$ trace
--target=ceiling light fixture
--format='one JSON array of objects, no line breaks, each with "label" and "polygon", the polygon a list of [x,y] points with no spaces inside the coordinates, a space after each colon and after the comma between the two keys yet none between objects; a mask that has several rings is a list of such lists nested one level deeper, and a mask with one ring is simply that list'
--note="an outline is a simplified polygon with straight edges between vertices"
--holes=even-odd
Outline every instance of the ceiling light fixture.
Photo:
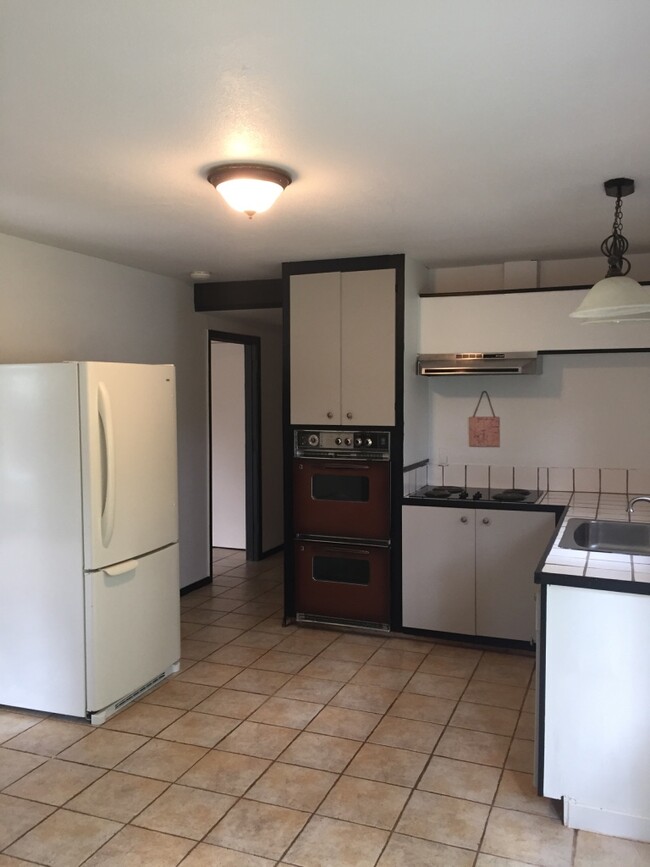
[{"label": "ceiling light fixture", "polygon": [[270,208],[282,192],[292,181],[288,173],[276,167],[257,164],[228,164],[217,166],[210,170],[207,178],[232,208],[248,215],[250,220],[257,213],[264,212]]},{"label": "ceiling light fixture", "polygon": [[579,306],[570,316],[581,319],[586,322],[599,323],[635,322],[641,320],[650,320],[650,288],[641,286],[636,280],[625,276],[630,270],[631,264],[625,256],[629,243],[622,233],[622,198],[634,193],[634,180],[627,178],[617,178],[606,181],[604,185],[606,195],[616,198],[613,231],[601,244],[601,251],[607,258],[609,266],[606,277],[595,284],[589,291]]}]

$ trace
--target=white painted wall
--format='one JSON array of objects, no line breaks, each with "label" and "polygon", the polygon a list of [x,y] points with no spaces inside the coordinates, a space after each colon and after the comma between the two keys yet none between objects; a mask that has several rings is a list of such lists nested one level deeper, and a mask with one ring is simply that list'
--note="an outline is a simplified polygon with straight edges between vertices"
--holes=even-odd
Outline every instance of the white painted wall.
[{"label": "white painted wall", "polygon": [[246,549],[246,483],[245,388],[244,345],[212,341],[211,347],[212,495],[212,544],[217,547]]},{"label": "white painted wall", "polygon": [[175,364],[177,375],[181,587],[209,575],[207,452],[207,346],[205,322],[194,313],[191,287],[183,282],[95,258],[0,234],[0,363],[73,360],[95,360]]},{"label": "white painted wall", "polygon": [[[435,377],[429,380],[432,421],[431,456],[434,464],[442,451],[452,464],[486,464],[504,466],[600,467],[647,468],[650,464],[648,433],[650,426],[650,351],[641,353],[594,353],[543,356],[543,373],[538,376]],[[501,418],[501,446],[497,448],[469,448],[468,443],[468,418],[473,412],[482,389],[489,391],[496,414]],[[489,415],[484,401],[481,412]]]}]

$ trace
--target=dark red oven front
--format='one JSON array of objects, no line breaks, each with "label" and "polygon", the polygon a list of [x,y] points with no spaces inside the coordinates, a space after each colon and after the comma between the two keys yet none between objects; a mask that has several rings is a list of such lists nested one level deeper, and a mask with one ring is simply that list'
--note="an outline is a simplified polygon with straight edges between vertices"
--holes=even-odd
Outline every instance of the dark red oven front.
[{"label": "dark red oven front", "polygon": [[295,543],[296,607],[299,616],[320,618],[332,621],[349,621],[361,624],[376,626],[388,624],[390,620],[390,555],[388,547],[332,544],[299,539]]},{"label": "dark red oven front", "polygon": [[294,517],[294,532],[299,535],[313,535],[343,538],[386,540],[390,539],[390,464],[385,461],[343,461],[295,458],[293,470]]}]

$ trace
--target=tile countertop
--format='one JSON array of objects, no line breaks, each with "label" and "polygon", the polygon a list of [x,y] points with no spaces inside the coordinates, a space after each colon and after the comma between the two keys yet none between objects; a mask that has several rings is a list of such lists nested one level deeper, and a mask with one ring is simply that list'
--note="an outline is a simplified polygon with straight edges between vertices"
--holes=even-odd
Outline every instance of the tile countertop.
[{"label": "tile countertop", "polygon": [[536,582],[543,584],[557,584],[646,594],[650,594],[650,560],[648,556],[581,551],[558,547],[569,518],[576,518],[641,522],[650,523],[650,504],[643,502],[637,504],[631,517],[627,511],[628,497],[620,494],[564,493],[550,492],[541,499],[540,504],[566,507],[550,546],[535,575]]}]

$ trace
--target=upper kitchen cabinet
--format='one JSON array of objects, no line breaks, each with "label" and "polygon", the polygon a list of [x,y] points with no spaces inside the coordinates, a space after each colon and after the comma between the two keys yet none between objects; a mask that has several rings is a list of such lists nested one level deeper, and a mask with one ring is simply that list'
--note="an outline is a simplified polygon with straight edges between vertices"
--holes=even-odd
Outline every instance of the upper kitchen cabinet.
[{"label": "upper kitchen cabinet", "polygon": [[290,422],[297,425],[394,426],[395,416],[396,270],[392,268],[371,270],[298,274],[290,276],[289,292],[290,332]]},{"label": "upper kitchen cabinet", "polygon": [[535,291],[487,292],[423,297],[421,303],[420,353],[497,352],[638,349],[647,347],[650,339],[650,323],[644,322],[609,325],[586,324],[569,316],[577,308],[587,293],[586,289],[544,289]]}]

